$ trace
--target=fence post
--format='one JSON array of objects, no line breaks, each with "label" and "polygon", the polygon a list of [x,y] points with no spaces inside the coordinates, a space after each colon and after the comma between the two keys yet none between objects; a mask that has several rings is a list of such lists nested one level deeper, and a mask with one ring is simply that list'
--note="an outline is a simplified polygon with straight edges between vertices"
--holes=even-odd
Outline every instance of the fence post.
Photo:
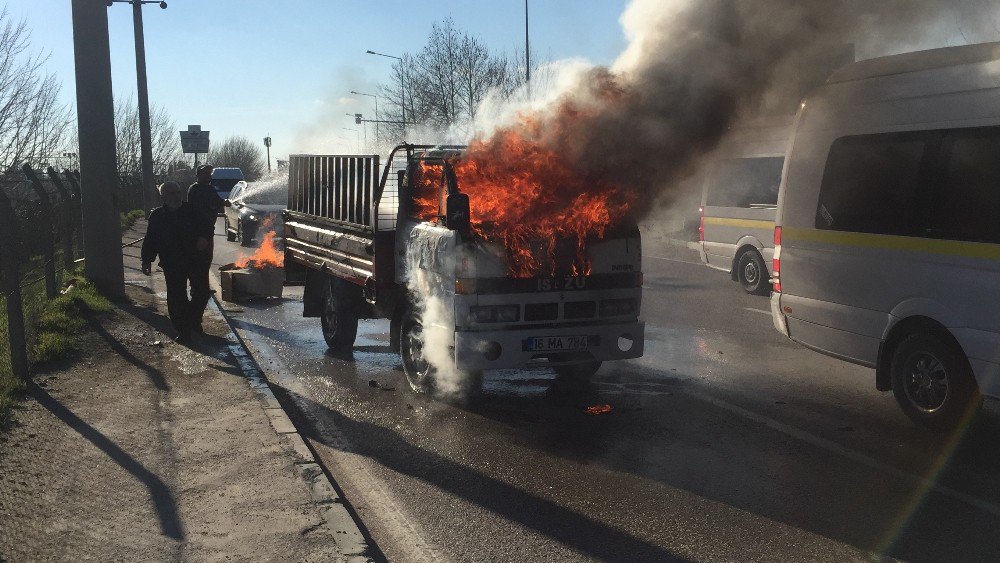
[{"label": "fence post", "polygon": [[20,281],[19,258],[17,254],[16,241],[15,215],[10,201],[0,188],[0,278],[5,296],[8,326],[7,330],[10,348],[11,366],[14,375],[26,381],[28,380],[28,365],[23,310],[20,289]]},{"label": "fence post", "polygon": [[48,298],[54,298],[58,293],[56,281],[55,250],[53,232],[53,211],[51,202],[45,189],[35,172],[26,162],[22,167],[22,171],[30,181],[38,197],[41,208],[41,214],[42,242],[45,262],[44,266],[45,272],[46,293]]},{"label": "fence post", "polygon": [[72,216],[74,206],[72,201],[72,197],[69,191],[62,182],[58,174],[54,168],[50,166],[46,172],[52,182],[59,192],[61,197],[59,208],[60,228],[59,228],[63,245],[63,257],[64,267],[67,271],[71,271],[74,267],[74,263],[73,232],[74,228]]}]

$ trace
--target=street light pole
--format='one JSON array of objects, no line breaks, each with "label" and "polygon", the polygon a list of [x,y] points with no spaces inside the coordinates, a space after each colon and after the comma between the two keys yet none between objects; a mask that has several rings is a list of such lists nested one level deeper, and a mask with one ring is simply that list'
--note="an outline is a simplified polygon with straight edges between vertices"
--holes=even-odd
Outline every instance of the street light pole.
[{"label": "street light pole", "polygon": [[394,59],[400,61],[401,98],[402,105],[401,106],[401,121],[405,123],[406,122],[405,109],[405,90],[404,75],[405,69],[403,65],[403,58],[401,57],[375,52],[371,50],[367,50],[366,53],[369,54],[381,56]]},{"label": "street light pole", "polygon": [[380,147],[379,123],[378,96],[373,94],[366,93],[354,91],[350,91],[351,94],[367,96],[374,98],[375,110],[375,135],[376,147]]},{"label": "street light pole", "polygon": [[267,154],[267,162],[268,172],[271,172],[270,149],[272,143],[269,135],[264,138],[264,144],[266,148]]},{"label": "street light pole", "polygon": [[140,154],[142,183],[142,203],[144,212],[148,212],[151,207],[148,200],[154,189],[151,132],[144,41],[144,32],[141,5],[149,3],[158,3],[161,9],[166,9],[167,3],[154,0],[108,0],[106,5],[111,6],[116,2],[127,2],[132,5],[135,43],[138,105],[140,138]]},{"label": "street light pole", "polygon": [[359,153],[361,152],[360,145],[361,142],[360,137],[360,133],[358,129],[348,128],[344,127],[346,128],[341,128],[348,131],[352,131],[356,133],[356,140],[357,152]]}]

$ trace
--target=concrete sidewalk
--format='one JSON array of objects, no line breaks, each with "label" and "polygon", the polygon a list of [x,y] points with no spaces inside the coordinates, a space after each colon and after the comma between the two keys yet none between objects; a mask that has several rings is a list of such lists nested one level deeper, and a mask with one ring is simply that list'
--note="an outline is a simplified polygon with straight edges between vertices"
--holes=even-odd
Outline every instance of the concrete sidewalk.
[{"label": "concrete sidewalk", "polygon": [[[28,398],[15,413],[16,425],[0,438],[0,560],[271,560],[326,561],[357,557],[360,538],[337,528],[336,495],[262,380],[251,373],[256,368],[212,301],[205,319],[206,334],[189,346],[175,345],[167,316],[162,271],[146,277],[139,271],[138,247],[125,248],[127,303],[118,305],[116,313],[91,319],[91,330],[81,338],[85,354],[71,365],[37,373]],[[141,222],[125,239],[140,238],[146,226]]]}]

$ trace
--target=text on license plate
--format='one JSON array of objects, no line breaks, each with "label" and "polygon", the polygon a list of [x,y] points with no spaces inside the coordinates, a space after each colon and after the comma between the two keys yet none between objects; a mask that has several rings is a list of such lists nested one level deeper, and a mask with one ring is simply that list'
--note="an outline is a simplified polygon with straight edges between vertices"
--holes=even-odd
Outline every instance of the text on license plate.
[{"label": "text on license plate", "polygon": [[599,345],[599,337],[592,335],[581,335],[579,336],[548,336],[532,337],[528,338],[523,341],[523,351],[574,351],[585,350]]}]

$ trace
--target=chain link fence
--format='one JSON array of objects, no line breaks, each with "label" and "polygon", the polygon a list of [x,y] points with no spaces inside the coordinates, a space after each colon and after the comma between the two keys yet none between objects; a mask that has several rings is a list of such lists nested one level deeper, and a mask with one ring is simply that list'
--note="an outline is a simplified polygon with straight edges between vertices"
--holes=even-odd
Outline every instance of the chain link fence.
[{"label": "chain link fence", "polygon": [[[7,422],[12,392],[23,387],[28,378],[31,361],[31,350],[37,340],[37,323],[48,300],[57,296],[64,281],[75,269],[82,250],[82,225],[79,172],[65,170],[59,172],[52,168],[37,170],[26,164],[21,169],[0,176],[0,426]],[[139,209],[142,205],[141,184],[138,179],[130,179],[119,183],[117,197],[120,211]]]}]

